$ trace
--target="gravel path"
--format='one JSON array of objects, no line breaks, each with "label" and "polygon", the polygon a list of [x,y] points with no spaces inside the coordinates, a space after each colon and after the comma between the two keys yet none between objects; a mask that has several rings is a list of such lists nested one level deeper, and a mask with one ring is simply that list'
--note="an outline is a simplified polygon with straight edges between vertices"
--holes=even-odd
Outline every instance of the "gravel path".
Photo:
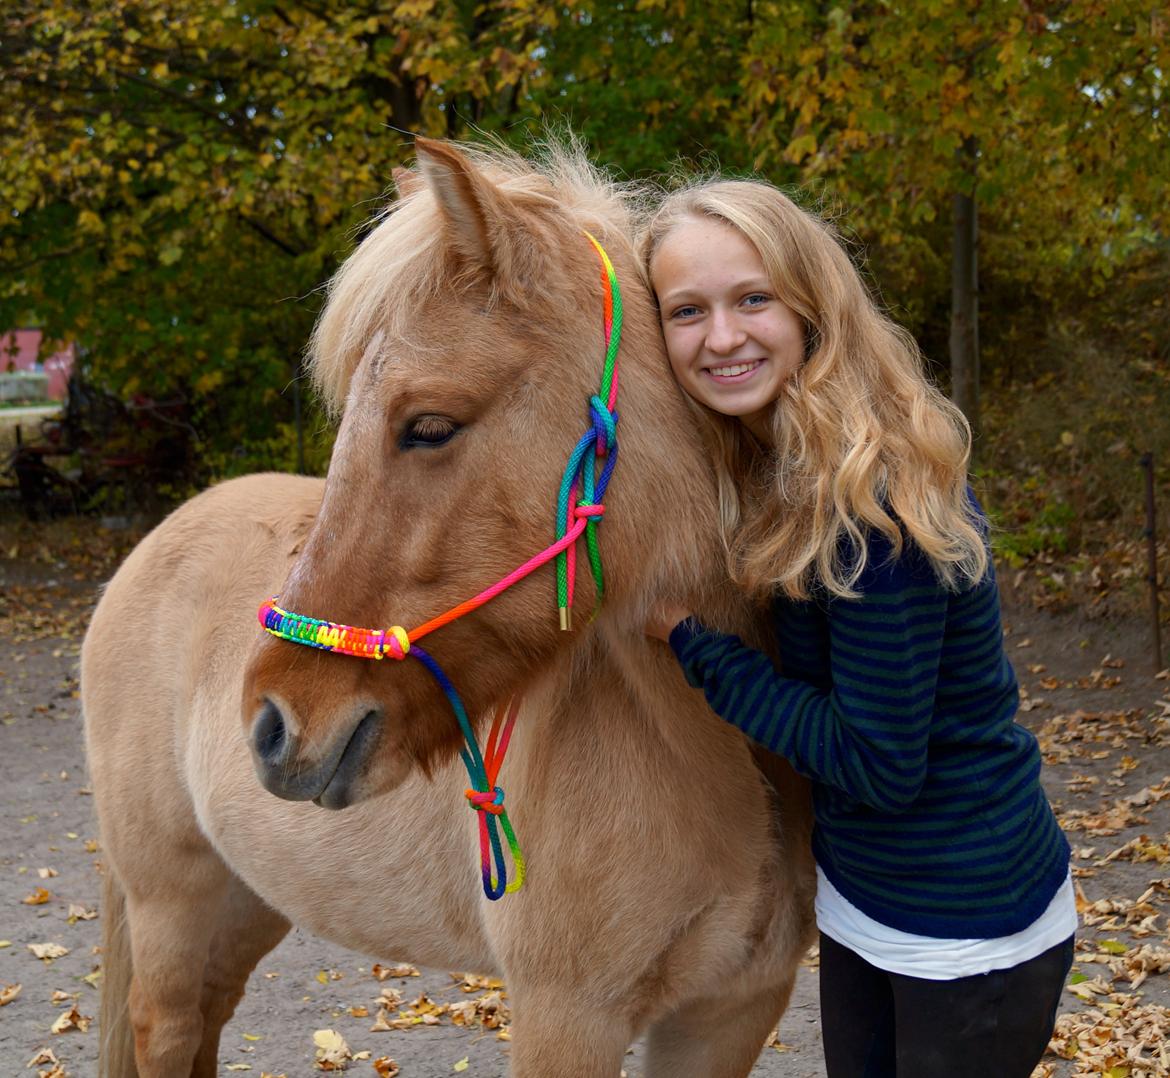
[{"label": "gravel path", "polygon": [[[84,769],[75,667],[84,619],[108,564],[76,555],[83,545],[30,546],[27,528],[12,535],[0,526],[0,548],[11,556],[0,564],[0,1001],[11,985],[22,985],[18,995],[0,1007],[0,1075],[52,1073],[51,1063],[25,1069],[42,1049],[52,1049],[69,1078],[96,1075],[97,1026],[54,1033],[51,1026],[76,1008],[76,1025],[97,1014],[100,922],[97,832]],[[1008,608],[1008,647],[1028,693],[1029,709],[1020,718],[1039,732],[1047,755],[1046,784],[1065,821],[1078,829],[1070,834],[1086,902],[1114,899],[1119,913],[1100,905],[1090,911],[1074,978],[1081,981],[1065,994],[1069,1021],[1099,1030],[1112,1021],[1104,1041],[1118,1050],[1170,1015],[1170,976],[1155,971],[1136,991],[1126,978],[1161,950],[1170,965],[1167,919],[1170,906],[1170,733],[1168,683],[1143,674],[1144,640],[1138,622],[1096,622]],[[422,970],[418,976],[374,977],[369,959],[294,930],[254,973],[247,996],[222,1039],[220,1074],[307,1076],[315,1073],[313,1033],[330,1028],[342,1034],[352,1052],[371,1055],[348,1065],[351,1073],[375,1075],[374,1059],[391,1057],[404,1078],[432,1078],[460,1073],[472,1078],[504,1078],[509,1045],[490,1028],[457,1026],[448,1010],[433,1024],[371,1033],[381,993],[398,989],[404,1009],[423,993],[438,1006],[483,998],[487,989],[466,993],[447,970]],[[815,959],[800,970],[794,1000],[779,1029],[780,1046],[765,1048],[752,1078],[821,1078]],[[1038,1075],[1111,1074],[1077,1067],[1052,1055]],[[1170,1075],[1170,1060],[1117,1073],[1142,1078]],[[44,943],[68,949],[60,958],[38,959],[28,948]],[[629,1078],[642,1074],[637,1045],[625,1063]]]}]

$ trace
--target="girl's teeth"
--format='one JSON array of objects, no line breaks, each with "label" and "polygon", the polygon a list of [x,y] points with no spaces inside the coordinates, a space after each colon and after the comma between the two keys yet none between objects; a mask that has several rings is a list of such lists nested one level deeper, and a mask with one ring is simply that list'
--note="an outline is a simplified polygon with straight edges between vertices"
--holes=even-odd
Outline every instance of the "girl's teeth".
[{"label": "girl's teeth", "polygon": [[710,369],[710,373],[714,376],[719,377],[731,377],[745,373],[753,369],[759,365],[759,360],[751,363],[741,364],[720,368],[714,368]]}]

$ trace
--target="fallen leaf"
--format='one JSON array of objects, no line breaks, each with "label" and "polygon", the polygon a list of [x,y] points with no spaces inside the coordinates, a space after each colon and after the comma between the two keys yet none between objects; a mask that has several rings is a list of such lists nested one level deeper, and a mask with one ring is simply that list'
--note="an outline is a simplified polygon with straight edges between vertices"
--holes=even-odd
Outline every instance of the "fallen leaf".
[{"label": "fallen leaf", "polygon": [[483,990],[498,991],[504,989],[504,983],[501,979],[472,973],[460,973],[452,972],[448,975],[458,983],[461,990],[466,993]]},{"label": "fallen leaf", "polygon": [[376,963],[372,968],[371,973],[377,980],[382,981],[392,977],[400,978],[409,977],[417,977],[421,975],[418,969],[413,965],[402,963],[386,967]]},{"label": "fallen leaf", "polygon": [[392,1023],[390,1012],[383,1007],[378,1013],[373,1024],[370,1028],[369,1032],[382,1032],[391,1031],[396,1028]]},{"label": "fallen leaf", "polygon": [[62,946],[54,943],[44,943],[42,944],[28,944],[27,947],[38,959],[47,960],[51,960],[62,957],[70,953],[68,948]]},{"label": "fallen leaf", "polygon": [[509,1008],[503,1001],[501,993],[497,991],[487,993],[474,999],[451,1004],[449,1008],[453,1024],[461,1026],[472,1026],[478,1024],[487,1029],[498,1029],[506,1026],[511,1017]]},{"label": "fallen leaf", "polygon": [[340,1033],[331,1029],[323,1029],[315,1032],[313,1038],[316,1049],[316,1066],[321,1071],[340,1071],[345,1069],[349,1060],[353,1058],[348,1045]]},{"label": "fallen leaf", "polygon": [[59,872],[55,869],[50,867],[43,867],[36,870],[40,879],[47,879],[59,876]]},{"label": "fallen leaf", "polygon": [[13,1001],[20,993],[23,986],[19,983],[5,986],[0,986],[0,1006],[3,1006]]},{"label": "fallen leaf", "polygon": [[252,1069],[250,1064],[242,1063],[232,1063],[224,1065],[227,1071],[249,1071]]},{"label": "fallen leaf", "polygon": [[465,1056],[453,1065],[453,1071],[460,1072],[467,1070],[469,1065],[469,1057]]},{"label": "fallen leaf", "polygon": [[53,897],[50,891],[44,888],[37,888],[30,894],[22,899],[22,903],[28,905],[40,905],[48,903]]},{"label": "fallen leaf", "polygon": [[391,1057],[378,1057],[371,1062],[379,1078],[396,1078],[400,1073],[400,1069],[397,1063]]},{"label": "fallen leaf", "polygon": [[403,998],[403,994],[401,990],[395,987],[382,987],[377,1003],[378,1006],[388,1009],[396,1009],[401,1003]]},{"label": "fallen leaf", "polygon": [[52,1033],[59,1034],[72,1030],[76,1030],[83,1033],[88,1031],[92,1018],[81,1014],[75,1006],[59,1015],[50,1028]]}]

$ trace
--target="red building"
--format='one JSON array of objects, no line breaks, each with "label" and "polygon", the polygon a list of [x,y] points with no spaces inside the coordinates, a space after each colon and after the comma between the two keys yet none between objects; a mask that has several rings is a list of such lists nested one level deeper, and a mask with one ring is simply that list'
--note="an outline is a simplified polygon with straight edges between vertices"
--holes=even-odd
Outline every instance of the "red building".
[{"label": "red building", "polygon": [[0,335],[0,371],[29,371],[45,373],[49,377],[47,395],[51,400],[64,400],[67,395],[67,386],[75,358],[75,346],[71,344],[59,351],[48,353],[42,353],[42,331],[38,329],[19,329]]}]

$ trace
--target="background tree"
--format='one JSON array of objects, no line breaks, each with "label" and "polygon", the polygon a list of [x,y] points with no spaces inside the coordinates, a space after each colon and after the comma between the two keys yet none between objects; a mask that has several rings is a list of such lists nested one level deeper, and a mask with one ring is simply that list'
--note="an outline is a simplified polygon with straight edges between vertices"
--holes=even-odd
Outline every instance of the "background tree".
[{"label": "background tree", "polygon": [[[55,335],[83,340],[100,377],[121,393],[185,394],[217,447],[248,446],[247,465],[263,464],[273,441],[276,397],[295,377],[316,304],[306,301],[331,271],[390,180],[391,168],[410,152],[406,133],[461,134],[456,108],[502,120],[517,108],[517,88],[534,63],[529,54],[542,11],[537,5],[406,2],[393,5],[204,3],[200,0],[118,0],[92,5],[7,4],[0,46],[0,199],[9,208],[0,228],[0,315],[8,325],[35,319]],[[227,458],[211,461],[214,471],[232,470]]]},{"label": "background tree", "polygon": [[1091,298],[1118,272],[1150,264],[1165,241],[1165,16],[1152,0],[932,0],[908,5],[882,0],[749,0],[712,6],[688,0],[367,0],[365,4],[258,0],[111,0],[75,6],[12,0],[4,8],[0,50],[0,322],[42,324],[51,335],[84,343],[95,375],[122,394],[182,395],[192,407],[208,474],[290,463],[292,396],[320,287],[381,205],[394,167],[410,157],[410,132],[457,136],[485,130],[522,146],[545,119],[568,120],[600,160],[630,176],[686,163],[762,173],[780,183],[801,183],[828,212],[842,212],[891,311],[918,333],[930,356],[945,352],[952,278],[952,383],[972,418],[981,379],[970,344],[981,326],[998,364],[1021,375],[1050,314],[1073,296]]},{"label": "background tree", "polygon": [[[1167,89],[1165,35],[1169,22],[1161,5],[1123,0],[1054,3],[975,0],[903,4],[865,1],[847,4],[759,3],[749,49],[746,129],[751,131],[756,167],[772,172],[794,163],[803,182],[825,185],[868,241],[877,275],[919,321],[936,301],[927,282],[946,282],[944,251],[950,251],[952,293],[950,342],[951,380],[956,401],[978,423],[977,256],[981,219],[986,263],[994,273],[1028,281],[1036,292],[1066,286],[1070,276],[1107,277],[1135,246],[1164,232],[1167,122],[1163,99]],[[950,216],[949,244],[942,229]]]}]

